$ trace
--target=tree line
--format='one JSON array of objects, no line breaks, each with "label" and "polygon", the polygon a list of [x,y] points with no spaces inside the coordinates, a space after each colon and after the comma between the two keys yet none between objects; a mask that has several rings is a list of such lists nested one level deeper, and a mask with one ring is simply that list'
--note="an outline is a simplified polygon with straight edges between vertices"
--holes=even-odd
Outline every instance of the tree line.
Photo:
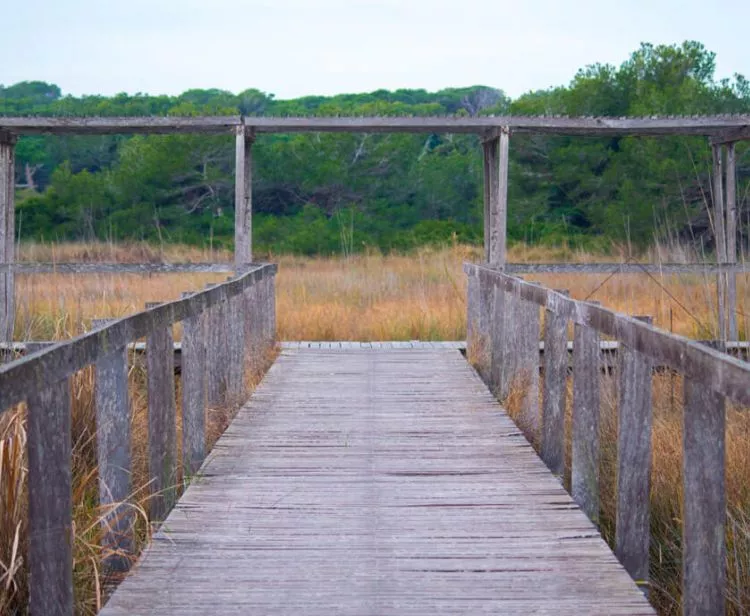
[{"label": "tree line", "polygon": [[[297,134],[259,135],[253,148],[253,230],[256,252],[319,254],[358,251],[371,246],[385,251],[450,240],[474,243],[482,242],[482,159],[478,138],[469,134]],[[414,89],[279,100],[254,88],[235,94],[218,89],[190,90],[178,96],[129,95],[72,97],[53,84],[31,81],[0,88],[0,115],[101,116],[183,115],[403,115],[486,114],[626,116],[750,113],[750,82],[741,75],[722,80],[715,79],[715,55],[696,41],[677,45],[643,45],[618,67],[596,63],[580,70],[568,85],[528,93],[511,100],[502,90],[485,86],[446,89],[436,92]],[[22,239],[46,240],[138,239],[231,247],[233,233],[234,137],[195,135],[114,136],[24,136],[17,144],[17,235]],[[707,212],[711,201],[711,153],[704,137],[647,138],[621,137],[596,138],[517,134],[511,138],[508,231],[511,240],[539,243],[567,243],[606,250],[615,241],[641,246],[666,237],[701,242],[710,250],[712,238]],[[747,147],[738,147],[740,227],[746,238],[750,229],[750,163]]]}]

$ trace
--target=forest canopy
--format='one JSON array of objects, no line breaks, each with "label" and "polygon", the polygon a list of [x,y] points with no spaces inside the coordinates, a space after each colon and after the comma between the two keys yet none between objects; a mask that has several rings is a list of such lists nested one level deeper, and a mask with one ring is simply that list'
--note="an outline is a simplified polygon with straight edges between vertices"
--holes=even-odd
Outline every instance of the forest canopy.
[{"label": "forest canopy", "polygon": [[[260,135],[253,148],[253,231],[256,254],[287,252],[310,254],[358,251],[368,247],[390,250],[453,240],[480,244],[482,236],[482,152],[477,136],[434,134],[310,134]],[[218,89],[194,89],[177,96],[134,94],[72,97],[55,85],[34,80],[0,87],[0,115],[78,116],[193,115],[431,115],[546,114],[620,116],[750,113],[750,83],[744,76],[715,80],[715,55],[697,41],[668,46],[644,44],[619,66],[594,64],[581,69],[567,86],[531,92],[512,100],[500,89],[481,85],[430,92],[414,89],[278,100],[272,95],[252,88],[236,94]],[[16,148],[17,233],[20,238],[50,241],[139,239],[231,247],[233,239],[234,147],[232,135],[119,136],[24,136]],[[511,136],[508,230],[511,240],[539,243],[569,243],[602,248],[624,240],[641,247],[665,236],[712,244],[706,207],[711,203],[710,151],[705,138],[593,138],[532,135]],[[746,238],[750,227],[750,160],[746,146],[738,146],[740,228]]]}]

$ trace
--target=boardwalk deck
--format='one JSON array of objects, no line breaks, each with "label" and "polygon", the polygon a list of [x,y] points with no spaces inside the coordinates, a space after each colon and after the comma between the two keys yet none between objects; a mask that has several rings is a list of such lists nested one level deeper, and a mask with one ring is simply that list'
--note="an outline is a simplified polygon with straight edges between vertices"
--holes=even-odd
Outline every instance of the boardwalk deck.
[{"label": "boardwalk deck", "polygon": [[506,614],[649,614],[653,611],[593,527],[539,459],[457,350],[446,348],[337,348],[285,349],[247,405],[240,412],[166,522],[133,575],[120,586],[102,613],[109,616],[137,614]]}]

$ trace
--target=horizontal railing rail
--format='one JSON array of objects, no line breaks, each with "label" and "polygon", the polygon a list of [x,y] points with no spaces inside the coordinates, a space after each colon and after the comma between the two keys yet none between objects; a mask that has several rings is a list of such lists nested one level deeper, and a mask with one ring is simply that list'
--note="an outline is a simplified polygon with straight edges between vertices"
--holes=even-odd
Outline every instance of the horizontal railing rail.
[{"label": "horizontal railing rail", "polygon": [[[519,381],[525,384],[520,421],[538,440],[541,458],[558,477],[564,474],[565,418],[568,371],[568,325],[574,324],[572,420],[571,493],[593,522],[599,523],[600,407],[600,336],[610,337],[619,343],[616,528],[615,553],[635,580],[647,584],[649,565],[649,505],[652,441],[652,378],[654,364],[664,364],[684,377],[683,458],[684,503],[683,520],[683,610],[685,614],[724,614],[726,576],[725,515],[725,400],[730,400],[741,406],[750,406],[750,364],[692,340],[660,330],[647,322],[614,312],[596,304],[571,299],[564,294],[483,265],[465,264],[464,271],[468,275],[467,344],[486,383],[504,400]],[[544,364],[541,376],[538,367],[539,337],[544,337]],[[544,309],[543,333],[539,310]]]},{"label": "horizontal railing rail", "polygon": [[[275,339],[274,279],[277,268],[274,264],[251,265],[246,272],[203,291],[184,294],[183,299],[154,305],[146,310],[121,319],[95,323],[99,328],[73,339],[43,347],[15,361],[0,366],[0,416],[18,403],[27,402],[29,566],[31,578],[29,608],[31,614],[73,614],[72,547],[71,393],[70,378],[81,369],[94,365],[97,454],[100,502],[106,512],[103,519],[105,567],[116,571],[127,569],[132,543],[133,511],[125,505],[132,492],[130,474],[130,408],[128,388],[127,347],[145,336],[147,349],[149,516],[152,521],[163,521],[176,500],[179,464],[184,478],[195,476],[205,457],[205,416],[207,405],[240,401],[244,391],[247,358],[259,363]],[[172,326],[182,321],[182,461],[178,460],[173,338]]]},{"label": "horizontal railing rail", "polygon": [[[628,263],[606,262],[602,263],[507,263],[504,270],[507,273],[580,273],[587,274],[615,272],[625,274],[649,273],[654,274],[685,274],[750,273],[750,263],[727,264],[705,263]],[[65,262],[61,263],[25,262],[17,262],[8,264],[0,264],[0,273],[12,271],[18,274],[40,274],[44,273],[95,274],[99,273],[132,274],[187,273],[222,273],[234,271],[234,265],[230,263],[211,262],[195,263],[85,263]]]}]

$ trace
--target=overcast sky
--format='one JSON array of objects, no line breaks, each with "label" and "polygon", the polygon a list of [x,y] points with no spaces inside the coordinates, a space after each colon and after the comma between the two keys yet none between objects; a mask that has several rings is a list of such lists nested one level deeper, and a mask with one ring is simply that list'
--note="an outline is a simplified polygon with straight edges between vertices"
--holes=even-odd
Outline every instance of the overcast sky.
[{"label": "overcast sky", "polygon": [[189,88],[219,88],[237,92],[253,87],[285,99],[308,94],[329,94],[403,88],[438,89],[451,86],[487,85],[500,88],[513,97],[528,91],[568,83],[578,68],[596,62],[619,64],[643,42],[679,43],[687,39],[699,40],[717,54],[717,77],[729,77],[737,72],[750,75],[750,47],[747,30],[750,19],[749,0],[638,0],[565,2],[550,0],[156,0],[1,0],[3,31],[0,41],[0,83],[6,85],[25,80],[46,80],[75,95],[137,92],[177,94]]}]

